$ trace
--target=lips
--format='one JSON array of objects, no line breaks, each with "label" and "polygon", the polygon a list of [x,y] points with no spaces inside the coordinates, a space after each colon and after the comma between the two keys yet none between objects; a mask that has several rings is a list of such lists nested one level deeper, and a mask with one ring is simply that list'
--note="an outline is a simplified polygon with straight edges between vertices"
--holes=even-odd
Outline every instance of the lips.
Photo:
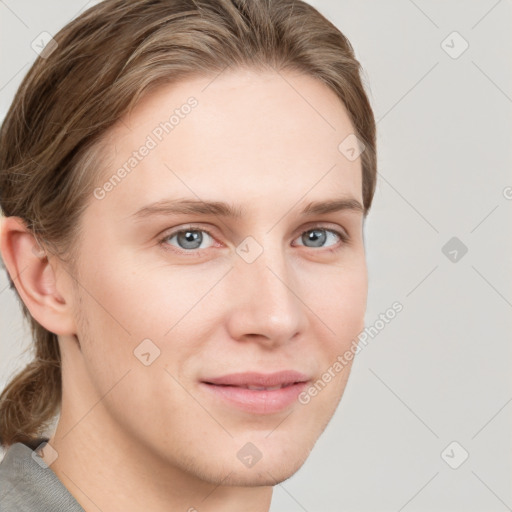
[{"label": "lips", "polygon": [[287,383],[285,384],[269,387],[260,387],[251,385],[243,386],[235,386],[242,388],[252,390],[262,391],[263,390],[270,391],[280,389],[287,386],[291,385],[291,383]]},{"label": "lips", "polygon": [[258,390],[266,390],[279,389],[296,383],[305,382],[309,380],[308,376],[302,373],[292,370],[284,370],[274,373],[266,374],[255,372],[244,372],[236,373],[219,377],[204,379],[203,382],[222,386],[233,386]]},{"label": "lips", "polygon": [[250,372],[232,374],[203,380],[200,384],[206,395],[224,407],[235,407],[240,410],[254,414],[263,415],[277,413],[286,409],[296,402],[299,394],[307,387],[309,379],[305,374],[290,370],[269,374]]}]

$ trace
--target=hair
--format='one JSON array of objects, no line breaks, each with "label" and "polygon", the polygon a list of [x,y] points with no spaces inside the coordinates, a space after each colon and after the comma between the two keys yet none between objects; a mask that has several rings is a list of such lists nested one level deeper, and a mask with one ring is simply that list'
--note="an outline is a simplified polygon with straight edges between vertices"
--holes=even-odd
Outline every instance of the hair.
[{"label": "hair", "polygon": [[[105,0],[87,10],[64,27],[36,60],[19,87],[0,130],[0,205],[3,216],[18,216],[46,251],[56,254],[72,268],[81,231],[80,220],[90,198],[98,172],[99,153],[109,129],[134,107],[139,100],[156,86],[178,82],[186,78],[219,74],[228,67],[237,68],[292,70],[314,77],[330,87],[345,105],[356,134],[366,147],[361,154],[363,204],[366,216],[371,205],[376,183],[376,123],[360,74],[362,69],[347,38],[315,8],[301,0]],[[62,394],[61,359],[57,335],[44,329],[30,314],[8,274],[9,284],[18,297],[24,317],[30,324],[35,358],[10,381],[0,395],[0,444],[6,447],[16,442],[31,443],[40,436],[59,413]]]}]

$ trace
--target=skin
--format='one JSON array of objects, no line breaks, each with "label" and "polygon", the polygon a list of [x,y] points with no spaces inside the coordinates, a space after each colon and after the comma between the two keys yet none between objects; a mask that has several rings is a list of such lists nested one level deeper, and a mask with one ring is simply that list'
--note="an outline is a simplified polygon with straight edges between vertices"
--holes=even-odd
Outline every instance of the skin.
[{"label": "skin", "polygon": [[[306,218],[298,213],[309,202],[344,197],[362,202],[361,158],[350,161],[337,149],[341,141],[354,131],[345,107],[328,87],[311,77],[296,73],[231,69],[217,77],[196,78],[156,88],[107,134],[110,142],[101,161],[105,168],[97,186],[102,186],[161,121],[193,95],[199,103],[140,163],[100,201],[92,195],[81,221],[80,255],[73,273],[56,257],[38,258],[33,251],[36,242],[17,217],[4,219],[1,242],[2,255],[11,276],[19,275],[14,284],[33,316],[46,328],[58,335],[62,354],[63,400],[59,424],[49,443],[59,456],[50,464],[53,471],[86,511],[113,510],[260,512],[269,510],[273,485],[288,479],[300,468],[333,415],[345,388],[352,364],[346,366],[307,404],[296,403],[280,413],[261,415],[244,412],[210,397],[198,383],[203,378],[243,371],[269,372],[293,368],[319,380],[363,329],[367,295],[367,272],[363,235],[364,217],[361,211],[345,210]],[[166,197],[224,201],[241,206],[245,214],[238,220],[207,214],[160,215],[135,222],[131,214],[143,206]],[[158,241],[193,222],[195,229],[207,229],[200,249],[187,250],[177,236]],[[151,339],[161,354],[147,367],[133,355],[143,339]],[[251,264],[244,260],[235,250],[250,235],[263,250]],[[241,463],[236,453],[249,441],[263,454],[260,460],[250,468]],[[350,238],[345,242],[328,230],[324,242],[307,242],[308,230],[320,228],[345,232]]]}]

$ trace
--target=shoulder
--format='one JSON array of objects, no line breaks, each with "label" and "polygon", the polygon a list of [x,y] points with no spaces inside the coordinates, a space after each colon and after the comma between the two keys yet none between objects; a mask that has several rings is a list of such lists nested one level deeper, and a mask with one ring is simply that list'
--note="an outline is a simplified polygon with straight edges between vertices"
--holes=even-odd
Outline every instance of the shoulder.
[{"label": "shoulder", "polygon": [[9,447],[0,463],[0,512],[44,512],[48,511],[57,512],[84,512],[82,508],[57,477],[53,471],[34,451],[41,443],[46,442],[48,438],[41,438],[29,445],[21,443],[15,443]]}]

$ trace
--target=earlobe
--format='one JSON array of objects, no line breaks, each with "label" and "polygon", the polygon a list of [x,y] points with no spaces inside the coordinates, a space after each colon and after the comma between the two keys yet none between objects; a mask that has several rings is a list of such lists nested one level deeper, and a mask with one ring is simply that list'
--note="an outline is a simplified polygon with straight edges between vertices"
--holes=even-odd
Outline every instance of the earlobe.
[{"label": "earlobe", "polygon": [[0,228],[0,251],[7,270],[22,300],[35,320],[49,331],[59,335],[75,334],[76,330],[72,311],[73,289],[70,285],[70,279],[66,271],[57,272],[62,263],[55,258],[50,257],[40,245],[32,233],[25,225],[23,219],[12,216],[3,219]]}]

